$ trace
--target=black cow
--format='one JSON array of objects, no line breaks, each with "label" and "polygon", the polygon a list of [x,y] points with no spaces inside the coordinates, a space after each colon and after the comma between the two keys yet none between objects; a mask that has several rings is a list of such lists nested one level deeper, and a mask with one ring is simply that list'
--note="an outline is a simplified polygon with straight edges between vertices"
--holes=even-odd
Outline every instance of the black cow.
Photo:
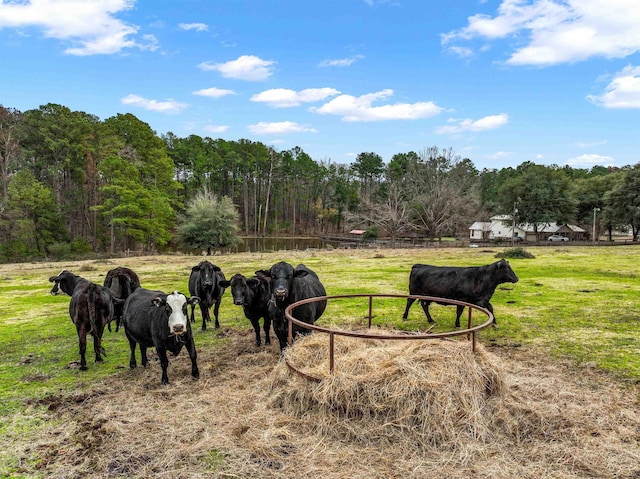
[{"label": "black cow", "polygon": [[[209,308],[214,307],[215,329],[220,327],[218,316],[220,304],[225,289],[218,283],[226,278],[219,267],[207,261],[202,261],[198,265],[193,267],[189,278],[188,287],[191,296],[197,296],[199,299],[199,303],[203,321],[201,330],[206,331],[206,323],[211,321]],[[191,323],[195,322],[194,314],[195,304],[191,305]]]},{"label": "black cow", "polygon": [[110,290],[89,281],[64,269],[59,275],[50,277],[49,281],[55,283],[51,291],[52,295],[66,294],[72,297],[69,306],[69,313],[72,321],[76,327],[79,342],[80,362],[80,370],[87,370],[86,355],[87,334],[92,334],[95,356],[95,362],[99,363],[103,362],[102,355],[107,356],[101,342],[104,328],[113,319],[114,309]]},{"label": "black cow", "polygon": [[169,383],[167,372],[168,364],[167,351],[171,352],[175,357],[185,345],[191,361],[192,368],[191,373],[193,378],[199,378],[195,345],[187,312],[187,304],[192,305],[198,302],[198,298],[193,296],[188,299],[177,291],[168,295],[160,291],[153,291],[138,287],[127,299],[124,307],[123,322],[125,331],[130,347],[130,369],[137,366],[135,355],[136,344],[140,345],[141,360],[143,367],[147,367],[148,361],[146,352],[149,347],[155,347],[159,357],[162,369],[161,383],[165,385]]},{"label": "black cow", "polygon": [[234,274],[229,281],[225,280],[220,282],[220,285],[225,288],[230,287],[234,304],[242,306],[245,316],[250,320],[255,332],[255,343],[257,347],[261,345],[260,325],[259,322],[260,318],[264,318],[263,324],[265,335],[265,344],[270,345],[270,336],[271,320],[268,310],[268,303],[272,296],[271,287],[271,278],[257,271],[255,276],[247,279],[243,274]]},{"label": "black cow", "polygon": [[[114,320],[116,324],[116,333],[119,329],[122,321],[123,310],[125,301],[131,293],[140,287],[140,281],[138,275],[132,270],[128,268],[119,266],[108,271],[105,277],[103,285],[111,290],[112,296],[114,299]],[[111,332],[110,323],[108,327]]]},{"label": "black cow", "polygon": [[[284,312],[287,306],[304,299],[326,296],[326,291],[315,272],[301,264],[294,269],[292,265],[285,262],[275,263],[268,271],[260,271],[255,273],[271,277],[272,290],[273,294],[269,304],[269,312],[275,332],[279,340],[281,352],[286,348],[288,336],[288,322],[284,316]],[[323,313],[328,302],[324,299],[299,306],[293,312],[295,318],[306,323],[313,324]],[[300,334],[308,334],[309,330],[300,327],[294,324],[293,329],[294,336]]]},{"label": "black cow", "polygon": [[[518,279],[507,261],[503,259],[492,264],[475,267],[445,267],[420,264],[415,264],[411,269],[409,284],[409,294],[414,295],[421,295],[456,300],[473,304],[485,308],[493,314],[493,308],[490,302],[492,295],[498,285],[507,282],[516,283]],[[421,300],[421,304],[429,323],[435,323],[429,312],[430,301]],[[455,326],[460,329],[460,319],[464,306],[456,305],[457,309]],[[407,319],[409,310],[415,299],[408,298],[403,320]],[[494,316],[494,326],[498,327]]]}]

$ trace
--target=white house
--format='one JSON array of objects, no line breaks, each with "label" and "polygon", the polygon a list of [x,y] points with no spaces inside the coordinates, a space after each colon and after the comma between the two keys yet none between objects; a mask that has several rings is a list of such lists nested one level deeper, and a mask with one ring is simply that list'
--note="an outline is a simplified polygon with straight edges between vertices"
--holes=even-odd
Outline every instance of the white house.
[{"label": "white house", "polygon": [[[520,237],[527,241],[536,242],[536,237],[533,225],[528,223],[516,224],[515,229],[512,224],[510,215],[497,215],[490,218],[490,222],[474,222],[470,227],[470,241],[510,241],[512,237]],[[585,239],[585,230],[575,225],[559,225],[553,221],[549,223],[543,223],[538,225],[538,232],[542,241],[552,234],[563,234],[573,240],[581,240]]]}]

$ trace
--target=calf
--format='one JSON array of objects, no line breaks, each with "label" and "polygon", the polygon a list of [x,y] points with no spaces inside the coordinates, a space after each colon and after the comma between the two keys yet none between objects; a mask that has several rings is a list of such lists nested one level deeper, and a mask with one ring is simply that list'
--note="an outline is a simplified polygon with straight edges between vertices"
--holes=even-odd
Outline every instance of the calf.
[{"label": "calf", "polygon": [[[122,321],[123,310],[125,301],[131,293],[140,287],[140,281],[138,275],[131,269],[124,267],[117,267],[107,272],[103,285],[111,290],[112,296],[114,300],[114,320],[116,324],[116,333],[119,329]],[[111,325],[108,324],[109,331],[111,331]]]},{"label": "calf", "polygon": [[[473,304],[485,308],[493,314],[493,308],[490,302],[492,295],[498,285],[507,282],[516,283],[518,279],[507,261],[503,259],[489,265],[474,267],[445,267],[420,264],[415,264],[412,268],[409,281],[409,289],[410,295],[421,295],[456,300]],[[429,311],[431,301],[421,300],[420,302],[429,322],[434,323]],[[460,329],[460,317],[465,306],[457,305],[455,326]],[[416,298],[408,298],[403,320],[407,320],[409,309],[414,302]],[[494,315],[493,323],[497,328],[497,323]]]},{"label": "calf", "polygon": [[79,342],[80,362],[80,370],[87,370],[86,355],[87,334],[92,334],[95,356],[95,362],[99,363],[103,362],[102,355],[106,355],[101,343],[104,328],[113,319],[114,309],[110,290],[89,281],[64,269],[59,275],[50,277],[49,281],[55,283],[50,293],[54,295],[65,293],[70,296],[69,313],[72,321],[76,327]]},{"label": "calf", "polygon": [[[199,303],[202,316],[202,330],[206,331],[206,323],[211,321],[209,308],[214,307],[215,329],[220,327],[218,316],[220,304],[225,288],[220,286],[219,282],[226,279],[224,275],[219,267],[207,261],[203,261],[193,267],[189,278],[188,287],[191,296],[196,296],[200,299]],[[194,314],[195,304],[191,308],[191,322],[195,322]]]},{"label": "calf", "polygon": [[[294,269],[292,265],[285,262],[280,262],[275,264],[267,271],[256,272],[270,277],[273,294],[269,304],[269,312],[275,332],[279,340],[281,352],[286,348],[288,336],[288,322],[284,314],[286,307],[304,299],[326,296],[326,291],[315,272],[301,264]],[[309,324],[313,324],[325,311],[327,300],[321,300],[301,305],[293,311],[295,318]],[[309,330],[293,324],[293,335],[308,334]]]},{"label": "calf", "polygon": [[135,350],[138,343],[140,349],[142,366],[147,367],[148,361],[146,352],[148,347],[155,347],[159,357],[162,369],[161,383],[165,385],[169,383],[167,372],[168,365],[167,350],[177,357],[183,346],[187,349],[192,365],[191,372],[192,378],[199,378],[195,345],[187,313],[187,305],[193,305],[198,302],[198,298],[193,296],[188,299],[177,291],[168,295],[160,291],[153,291],[138,287],[127,299],[124,306],[123,323],[130,347],[130,368],[136,368]]},{"label": "calf", "polygon": [[255,345],[260,347],[261,343],[260,327],[259,320],[263,317],[263,324],[265,335],[265,344],[270,345],[270,336],[271,320],[268,310],[268,304],[272,295],[271,290],[271,278],[257,271],[255,276],[248,279],[242,274],[234,274],[229,281],[225,280],[221,281],[220,285],[225,288],[230,287],[234,304],[242,307],[246,317],[251,323],[255,332]]}]

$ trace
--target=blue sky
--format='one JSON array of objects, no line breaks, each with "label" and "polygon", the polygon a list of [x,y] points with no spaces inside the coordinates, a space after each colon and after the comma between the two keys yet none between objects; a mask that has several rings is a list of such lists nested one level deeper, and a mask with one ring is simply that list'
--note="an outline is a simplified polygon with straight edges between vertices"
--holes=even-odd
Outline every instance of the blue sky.
[{"label": "blue sky", "polygon": [[119,113],[132,113],[160,135],[171,131],[180,138],[194,134],[205,137],[259,141],[282,151],[300,145],[313,159],[350,164],[360,152],[376,152],[387,162],[395,154],[437,146],[471,159],[477,168],[515,167],[525,161],[576,167],[636,165],[640,160],[640,2],[636,0],[233,0],[218,1],[172,0],[1,0],[0,11],[0,105],[25,111],[47,103],[56,103],[106,119]]}]

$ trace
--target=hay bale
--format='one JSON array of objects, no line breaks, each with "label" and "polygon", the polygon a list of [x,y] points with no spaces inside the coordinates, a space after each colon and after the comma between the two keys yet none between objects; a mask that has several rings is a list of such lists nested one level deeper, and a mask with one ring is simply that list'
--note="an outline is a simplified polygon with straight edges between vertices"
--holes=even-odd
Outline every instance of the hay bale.
[{"label": "hay bale", "polygon": [[329,374],[328,339],[326,335],[313,334],[298,341],[286,351],[286,359],[304,371],[320,378],[320,382],[310,381],[289,370],[284,361],[274,370],[268,397],[270,406],[283,409],[286,414],[304,418],[314,415],[317,432],[337,439],[381,446],[409,440],[417,448],[449,448],[470,440],[490,441],[497,430],[505,426],[504,414],[495,425],[493,417],[494,405],[505,389],[505,375],[481,345],[473,352],[468,342],[433,340],[396,341],[336,337],[334,374]]}]

